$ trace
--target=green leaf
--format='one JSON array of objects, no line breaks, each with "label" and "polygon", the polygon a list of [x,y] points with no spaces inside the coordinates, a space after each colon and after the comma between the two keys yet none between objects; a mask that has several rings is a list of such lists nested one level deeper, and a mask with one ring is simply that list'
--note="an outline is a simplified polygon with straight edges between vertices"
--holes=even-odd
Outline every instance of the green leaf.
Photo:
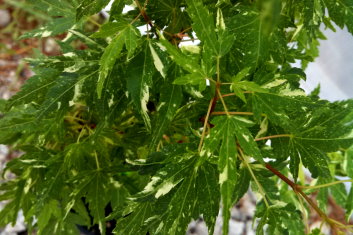
[{"label": "green leaf", "polygon": [[191,73],[193,74],[189,74],[176,78],[173,82],[173,84],[182,85],[189,84],[193,85],[197,85],[201,83],[206,83],[204,79],[203,80],[199,73]]},{"label": "green leaf", "polygon": [[[264,234],[264,225],[268,224],[268,228],[266,230],[267,233],[272,234],[280,234],[287,233],[291,235],[297,235],[304,234],[304,225],[302,222],[301,213],[297,210],[296,210],[294,206],[290,204],[286,204],[281,202],[276,202],[278,203],[267,208],[262,208],[262,211],[257,211],[256,214],[257,217],[262,217],[257,228],[256,234]],[[279,217],[282,220],[278,220]]]},{"label": "green leaf", "polygon": [[228,227],[230,216],[230,209],[233,205],[232,197],[235,185],[237,181],[237,170],[236,164],[237,160],[236,137],[238,138],[237,131],[239,128],[239,123],[235,117],[228,116],[224,117],[218,117],[213,120],[215,126],[212,130],[210,134],[205,141],[205,154],[210,155],[218,145],[221,140],[222,142],[219,151],[219,155],[218,168],[220,173],[219,176],[219,181],[223,207],[222,216],[223,214],[223,233],[226,234],[228,233]]},{"label": "green leaf", "polygon": [[25,84],[21,87],[21,90],[14,95],[10,99],[7,103],[7,109],[11,108],[13,106],[35,102],[39,104],[42,103],[49,88],[55,84],[55,80],[58,76],[58,72],[55,70],[46,70],[46,76],[41,75],[37,75],[33,76],[27,80]]},{"label": "green leaf", "polygon": [[238,61],[245,67],[257,67],[261,65],[261,63],[267,59],[269,46],[268,41],[268,35],[265,34],[264,29],[264,23],[260,13],[256,10],[252,8],[248,7],[238,7],[241,13],[234,16],[229,20],[228,24],[230,32],[235,34],[235,42],[234,42],[237,46],[237,51],[239,54]]},{"label": "green leaf", "polygon": [[35,121],[35,114],[37,110],[30,106],[25,109],[21,106],[18,108],[14,108],[4,116],[0,120],[0,139],[1,143],[6,143],[11,142],[12,138],[18,138],[17,134],[23,132],[34,132],[38,130]]},{"label": "green leaf", "polygon": [[35,37],[48,37],[55,36],[59,34],[63,33],[73,27],[75,23],[75,18],[73,17],[64,17],[60,18],[54,18],[52,21],[45,25],[39,28],[26,33],[22,35],[19,39],[23,39]]},{"label": "green leaf", "polygon": [[162,136],[168,128],[172,121],[181,103],[183,97],[182,95],[182,91],[180,86],[173,85],[172,82],[175,78],[179,76],[180,72],[178,67],[172,66],[169,70],[167,74],[168,81],[166,81],[161,89],[160,100],[159,106],[157,107],[158,115],[153,125],[154,126],[152,134],[152,139],[150,145],[151,150],[155,149],[162,137]]},{"label": "green leaf", "polygon": [[251,175],[249,174],[249,170],[245,168],[240,168],[242,169],[239,169],[235,187],[234,188],[232,196],[232,201],[233,199],[232,205],[236,204],[243,196],[248,190],[250,185]]},{"label": "green leaf", "polygon": [[[35,0],[19,1],[9,0],[5,2],[26,12],[27,19],[37,18],[44,23],[39,28],[22,36],[40,38],[58,35],[56,42],[60,47],[61,55],[49,57],[36,53],[28,60],[35,75],[27,81],[20,91],[7,101],[0,99],[0,142],[24,153],[9,162],[1,172],[4,178],[0,184],[0,200],[7,203],[0,213],[0,228],[17,220],[18,211],[22,211],[30,233],[64,235],[76,235],[80,224],[104,235],[106,225],[117,224],[114,232],[118,234],[180,234],[184,234],[191,220],[202,217],[208,228],[208,234],[212,234],[221,203],[223,219],[223,235],[228,233],[230,211],[250,187],[267,198],[256,204],[258,234],[305,234],[300,204],[290,186],[266,169],[263,162],[268,159],[285,176],[297,180],[299,167],[309,169],[312,177],[318,177],[317,185],[332,183],[339,176],[353,177],[353,100],[331,102],[320,99],[318,90],[308,95],[299,87],[307,79],[304,70],[292,66],[297,61],[304,67],[319,54],[319,40],[325,39],[319,26],[323,23],[334,31],[333,23],[352,31],[352,0],[311,0],[295,1],[266,0],[256,1],[156,0],[152,1],[102,0]],[[319,206],[324,212],[330,195],[345,211],[347,218],[352,214],[353,189],[347,195],[343,183],[320,189],[316,198]],[[98,27],[89,23],[91,15],[98,13],[107,3],[112,4],[109,18]],[[250,160],[248,165],[237,158]]]},{"label": "green leaf", "polygon": [[337,151],[342,148],[347,148],[353,144],[353,138],[325,138],[324,136],[320,138],[308,138],[297,136],[293,136],[286,140],[282,140],[280,144],[281,148],[287,148],[289,152],[286,152],[287,157],[290,156],[290,168],[294,179],[296,180],[298,175],[298,167],[301,160],[304,166],[308,168],[312,174],[315,179],[317,176],[328,177],[330,176],[328,166],[328,158],[326,153],[331,152]]},{"label": "green leaf", "polygon": [[[182,4],[186,5],[183,0],[155,0],[148,3],[147,8],[148,16],[154,19],[156,24],[161,28],[164,28],[168,33],[175,34],[180,32],[184,29],[190,28],[190,19],[186,13],[182,8]],[[174,38],[170,35],[166,33],[165,35],[168,39],[174,42],[178,42],[179,38]]]},{"label": "green leaf", "polygon": [[328,160],[326,154],[327,153],[349,148],[353,143],[353,138],[349,136],[349,130],[348,126],[352,124],[349,120],[352,114],[351,107],[351,102],[341,102],[335,104],[329,105],[326,109],[322,106],[321,109],[315,109],[311,112],[307,112],[306,117],[297,122],[293,122],[300,126],[298,127],[294,135],[290,140],[290,150],[291,162],[292,174],[296,175],[294,166],[298,164],[299,160],[299,156],[304,165],[313,173],[313,177],[317,177],[319,175],[329,177],[328,164]]},{"label": "green leaf", "polygon": [[217,21],[218,41],[218,46],[217,50],[219,58],[220,57],[222,57],[228,53],[231,49],[233,45],[235,38],[233,34],[228,31],[225,25],[225,24],[222,12],[220,8],[218,8],[217,11]]},{"label": "green leaf", "polygon": [[[180,162],[172,164],[168,164],[157,172],[141,193],[137,194],[133,199],[139,201],[143,201],[138,208],[136,203],[125,212],[126,216],[118,222],[117,228],[114,230],[119,234],[131,234],[151,232],[158,234],[184,234],[191,218],[197,218],[202,215],[207,224],[210,234],[213,234],[215,219],[218,213],[219,205],[219,193],[217,185],[216,170],[214,166],[200,158],[200,156],[187,156],[178,156]],[[156,205],[162,205],[159,209]],[[204,187],[197,187],[202,184]],[[155,197],[155,203],[152,203]]]},{"label": "green leaf", "polygon": [[323,0],[328,10],[329,15],[336,24],[341,28],[345,26],[347,27],[349,32],[353,34],[353,2],[349,0]]},{"label": "green leaf", "polygon": [[130,204],[126,211],[124,212],[125,217],[117,222],[117,225],[115,229],[114,228],[114,233],[121,235],[125,234],[128,235],[141,234],[145,234],[148,230],[144,228],[145,222],[149,219],[154,216],[153,211],[155,205],[150,202],[146,202],[142,204],[140,203]]},{"label": "green leaf", "polygon": [[313,1],[309,0],[305,0],[304,3],[305,6],[304,11],[304,24],[309,31],[312,37],[315,37],[315,32],[319,26],[322,20],[322,18],[324,14],[322,6],[323,4],[321,0],[315,0]]},{"label": "green leaf", "polygon": [[101,234],[105,234],[106,226],[105,209],[107,205],[109,200],[111,200],[111,190],[113,189],[117,190],[116,186],[117,182],[110,179],[109,174],[103,173],[101,169],[96,169],[94,170],[90,170],[82,171],[72,179],[72,182],[76,184],[75,190],[69,195],[71,199],[67,205],[65,209],[66,213],[66,217],[71,209],[75,204],[79,203],[82,197],[86,197],[87,202],[90,213],[93,217],[93,224],[98,224]]},{"label": "green leaf", "polygon": [[226,234],[228,233],[230,214],[230,209],[232,206],[232,198],[231,198],[234,188],[236,181],[236,162],[237,158],[234,131],[234,124],[229,120],[225,120],[224,126],[219,127],[218,131],[222,133],[222,137],[223,141],[219,151],[219,161],[218,166],[220,174],[219,177],[220,188],[222,197],[223,209],[223,233]]},{"label": "green leaf", "polygon": [[177,80],[175,84],[189,84],[187,83],[195,84],[206,83],[204,79],[208,77],[207,76],[202,70],[200,66],[193,60],[183,53],[176,47],[171,44],[166,40],[162,38],[160,40],[162,48],[164,47],[170,56],[173,61],[191,74],[188,74]]},{"label": "green leaf", "polygon": [[91,37],[96,38],[106,38],[112,36],[116,34],[120,31],[123,30],[126,25],[122,24],[119,22],[107,22],[100,27],[99,31],[96,32],[91,35]]},{"label": "green leaf", "polygon": [[253,137],[251,132],[246,128],[253,125],[253,123],[252,122],[244,118],[236,117],[234,117],[234,128],[235,134],[240,145],[243,149],[246,154],[261,162],[263,162],[262,156],[260,151]]},{"label": "green leaf", "polygon": [[238,72],[234,78],[233,79],[234,82],[239,82],[248,75],[249,75],[249,73],[251,69],[251,67],[247,67]]},{"label": "green leaf", "polygon": [[251,68],[250,67],[246,67],[237,73],[237,75],[233,78],[233,82],[230,88],[234,91],[235,95],[239,97],[240,99],[246,103],[247,102],[244,93],[244,91],[258,91],[263,92],[267,90],[263,89],[259,86],[253,82],[245,81],[241,82],[242,79],[248,75]]},{"label": "green leaf", "polygon": [[156,68],[160,73],[163,78],[167,77],[166,76],[165,71],[166,69],[164,64],[161,59],[160,55],[157,53],[155,43],[150,42],[149,45],[151,52],[151,56],[152,54],[154,64]]},{"label": "green leaf", "polygon": [[96,13],[97,13],[105,7],[109,2],[109,0],[82,0],[80,5],[77,7],[76,12],[76,19],[79,20],[84,16],[90,16]]},{"label": "green leaf", "polygon": [[99,229],[101,233],[101,234],[105,234],[106,229],[105,218],[105,208],[107,204],[106,186],[105,186],[109,181],[109,180],[106,175],[101,173],[102,172],[97,172],[96,171],[95,176],[87,187],[88,187],[87,195],[89,206],[90,212],[93,216],[93,223],[95,223],[99,225]]},{"label": "green leaf", "polygon": [[121,14],[125,6],[125,2],[127,1],[124,0],[114,0],[114,1],[111,6],[110,11],[110,16],[111,16],[109,20],[111,21],[111,20],[115,18]]},{"label": "green leaf", "polygon": [[193,29],[200,40],[205,43],[205,46],[215,54],[218,55],[218,42],[216,34],[215,25],[213,17],[209,12],[207,8],[203,5],[202,1],[198,0],[187,0],[186,2],[188,6],[187,11],[193,21],[193,26],[192,24]]},{"label": "green leaf", "polygon": [[38,226],[41,232],[42,231],[43,231],[49,223],[51,217],[55,217],[59,219],[61,218],[61,211],[59,207],[59,203],[57,201],[53,200],[50,201],[44,206],[40,213],[38,217]]},{"label": "green leaf", "polygon": [[56,84],[48,91],[45,102],[43,102],[37,115],[37,119],[41,119],[49,115],[52,115],[56,110],[56,112],[64,110],[68,108],[70,104],[70,100],[74,99],[74,93],[75,93],[74,89],[76,85],[77,85],[81,82],[97,73],[99,71],[95,71],[81,77],[78,77],[72,74],[67,74],[64,76],[60,77],[56,80]]},{"label": "green leaf", "polygon": [[[318,193],[317,197],[317,201],[319,208],[325,212],[327,212],[328,199],[329,195],[329,189],[327,188],[321,188]],[[317,183],[318,185],[321,184],[329,183],[330,182],[330,178],[327,178],[319,177]]]},{"label": "green leaf", "polygon": [[70,17],[74,15],[75,13],[74,5],[75,4],[70,1],[62,0],[28,0],[29,3],[37,9],[42,11],[50,15],[51,16],[61,16]]},{"label": "green leaf", "polygon": [[[300,94],[294,93],[293,94],[289,93],[278,94],[270,92],[262,93],[264,92],[254,92],[252,101],[255,113],[255,117],[259,120],[262,112],[268,116],[269,120],[285,129],[290,130],[295,129],[291,123],[289,115],[292,111],[297,110],[303,110],[310,108],[320,107],[320,105],[310,101]],[[266,88],[269,86],[262,86],[262,88]]]},{"label": "green leaf", "polygon": [[122,50],[124,45],[128,51],[128,60],[130,58],[140,42],[138,42],[140,34],[138,30],[133,26],[129,24],[124,23],[123,22],[124,26],[118,26],[121,30],[118,35],[115,36],[111,42],[104,51],[99,63],[100,65],[99,78],[97,84],[97,94],[100,99],[102,91],[103,90],[104,84],[106,78],[112,70],[114,65],[116,61],[121,55]]},{"label": "green leaf", "polygon": [[70,29],[68,31],[79,39],[86,44],[93,50],[95,49],[100,52],[102,51],[100,50],[105,48],[94,40],[89,37],[84,33],[78,30]]},{"label": "green leaf", "polygon": [[[330,186],[330,191],[336,203],[342,207],[343,208],[344,208],[347,202],[347,192],[344,184],[336,184],[331,187]],[[338,179],[333,179],[336,180]]]},{"label": "green leaf", "polygon": [[16,222],[18,213],[21,207],[21,204],[23,200],[23,193],[24,195],[23,188],[24,188],[26,184],[26,180],[21,180],[17,181],[15,187],[11,189],[13,197],[11,201],[6,204],[5,208],[3,208],[0,212],[0,225],[4,226],[5,225],[11,223],[14,225]]},{"label": "green leaf", "polygon": [[350,149],[346,150],[345,155],[345,163],[346,161],[345,169],[347,173],[347,175],[351,178],[353,178],[353,150],[352,148],[348,148]]},{"label": "green leaf", "polygon": [[129,63],[128,68],[129,73],[127,77],[127,89],[130,94],[133,101],[137,110],[141,115],[144,121],[146,127],[149,132],[151,128],[150,118],[148,114],[147,105],[150,95],[149,91],[152,85],[152,77],[155,72],[155,69],[153,64],[152,57],[149,47],[149,43],[150,42],[146,41],[143,46],[143,50]]},{"label": "green leaf", "polygon": [[347,220],[352,217],[353,211],[353,188],[352,186],[347,197],[346,206],[345,204],[346,212],[346,216]]}]

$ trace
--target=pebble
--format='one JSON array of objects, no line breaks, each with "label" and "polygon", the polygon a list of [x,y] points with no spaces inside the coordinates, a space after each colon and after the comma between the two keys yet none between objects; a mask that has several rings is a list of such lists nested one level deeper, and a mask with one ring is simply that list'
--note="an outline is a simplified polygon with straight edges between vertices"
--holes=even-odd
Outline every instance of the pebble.
[{"label": "pebble", "polygon": [[[231,210],[231,218],[229,222],[229,235],[241,235],[245,234],[250,235],[255,235],[255,230],[253,224],[253,218],[255,214],[256,204],[256,199],[254,194],[250,190],[244,196]],[[193,221],[189,224],[188,229],[186,235],[208,235],[207,227],[205,223],[202,219],[197,219],[199,220]],[[217,217],[216,223],[213,235],[222,235],[223,220],[222,215],[222,211],[221,208]]]},{"label": "pebble", "polygon": [[11,19],[10,13],[6,10],[2,9],[0,9],[0,27],[5,27],[10,23]]}]

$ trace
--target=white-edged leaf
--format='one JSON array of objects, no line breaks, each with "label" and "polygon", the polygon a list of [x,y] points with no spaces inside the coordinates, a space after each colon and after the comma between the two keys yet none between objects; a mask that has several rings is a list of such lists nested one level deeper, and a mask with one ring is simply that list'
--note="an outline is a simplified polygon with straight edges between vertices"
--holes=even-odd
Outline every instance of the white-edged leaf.
[{"label": "white-edged leaf", "polygon": [[151,129],[150,118],[148,114],[147,105],[150,96],[149,91],[152,84],[152,77],[155,71],[156,71],[154,67],[153,62],[152,56],[150,52],[149,46],[149,42],[147,40],[143,46],[143,50],[133,59],[130,62],[128,66],[128,76],[126,77],[127,81],[127,89],[134,103],[137,110],[141,115],[147,129],[149,132]]}]

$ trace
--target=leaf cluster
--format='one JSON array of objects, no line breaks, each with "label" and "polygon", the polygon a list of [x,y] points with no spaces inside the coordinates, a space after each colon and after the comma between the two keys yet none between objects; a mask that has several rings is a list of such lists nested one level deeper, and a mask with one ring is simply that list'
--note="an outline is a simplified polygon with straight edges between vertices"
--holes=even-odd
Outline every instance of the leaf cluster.
[{"label": "leaf cluster", "polygon": [[[9,162],[3,172],[5,179],[9,172],[16,176],[0,184],[0,200],[7,200],[8,204],[0,213],[0,226],[15,222],[18,211],[22,210],[29,228],[37,230],[39,234],[78,234],[78,226],[92,227],[97,226],[101,234],[106,234],[108,225],[116,224],[113,232],[119,234],[184,234],[190,220],[203,216],[211,235],[220,209],[223,217],[223,234],[227,234],[231,207],[251,188],[258,196],[256,213],[258,234],[297,234],[310,233],[304,224],[308,207],[302,204],[305,199],[334,230],[348,228],[325,216],[325,205],[330,195],[345,209],[347,219],[353,211],[353,189],[348,194],[343,186],[334,182],[337,176],[353,177],[352,131],[353,125],[353,100],[332,103],[319,99],[316,93],[307,95],[298,85],[307,79],[302,69],[318,55],[318,40],[324,38],[319,25],[331,28],[333,23],[352,32],[353,4],[350,0],[269,0],[253,1],[163,0],[145,1],[113,0],[109,19],[100,26],[91,16],[101,11],[110,2],[106,0],[28,0],[33,8],[52,17],[51,22],[21,37],[48,37],[64,33],[63,40],[57,41],[63,53],[59,56],[28,59],[35,73],[26,83],[19,92],[1,106],[0,141],[22,151],[22,156]],[[318,185],[334,185],[328,189],[322,186],[318,195],[318,206],[303,193],[305,181],[304,168],[308,169]],[[86,50],[78,50],[75,46],[77,41],[85,45]],[[87,24],[98,25],[94,32],[87,30]],[[302,68],[293,67],[293,62],[300,60]],[[129,11],[122,11],[126,5],[130,6]],[[265,167],[268,163],[275,168]]]}]

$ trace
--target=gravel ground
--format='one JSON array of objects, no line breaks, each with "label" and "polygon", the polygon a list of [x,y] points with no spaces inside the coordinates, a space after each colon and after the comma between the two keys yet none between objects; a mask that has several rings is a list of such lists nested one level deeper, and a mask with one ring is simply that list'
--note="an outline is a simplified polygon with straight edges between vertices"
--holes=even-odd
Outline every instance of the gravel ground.
[{"label": "gravel ground", "polygon": [[[255,234],[253,223],[253,219],[255,211],[256,202],[255,195],[251,191],[247,191],[249,192],[232,208],[231,213],[231,218],[229,222],[229,235],[251,235]],[[205,222],[201,219],[190,223],[188,228],[187,235],[208,235],[207,228]],[[221,211],[220,211],[216,221],[215,232],[214,230],[214,235],[222,235],[222,226],[223,224]]]}]

